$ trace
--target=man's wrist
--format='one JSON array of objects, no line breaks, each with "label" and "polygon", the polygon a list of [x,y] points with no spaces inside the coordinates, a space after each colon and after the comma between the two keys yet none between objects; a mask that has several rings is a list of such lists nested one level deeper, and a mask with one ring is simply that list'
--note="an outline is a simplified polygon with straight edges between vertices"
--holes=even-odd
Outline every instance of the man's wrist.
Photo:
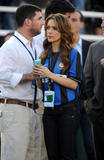
[{"label": "man's wrist", "polygon": [[21,83],[32,80],[31,77],[31,75],[29,74],[23,74],[23,76],[21,80]]}]

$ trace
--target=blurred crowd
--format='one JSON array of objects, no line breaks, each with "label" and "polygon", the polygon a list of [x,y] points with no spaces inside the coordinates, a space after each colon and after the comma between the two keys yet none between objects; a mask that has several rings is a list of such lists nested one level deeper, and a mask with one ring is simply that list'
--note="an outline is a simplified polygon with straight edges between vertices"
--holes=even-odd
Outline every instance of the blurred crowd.
[{"label": "blurred crowd", "polygon": [[[103,3],[102,1],[94,0],[96,1],[92,0],[67,0],[70,2],[79,10],[82,11],[91,11],[104,12]],[[84,21],[84,26],[83,30],[80,31],[81,33],[95,35],[102,35],[101,22],[102,22],[101,18],[95,18],[91,17],[93,18],[85,18]],[[36,1],[32,0],[0,0],[0,6],[7,6],[11,7],[14,6],[16,7],[22,4],[27,3],[38,5],[41,8],[46,8],[47,4],[51,2],[51,0],[34,0]],[[2,12],[0,12],[0,29],[7,30],[13,30],[13,32],[16,28],[15,21],[14,22],[15,16],[14,18],[14,13]],[[0,38],[0,46],[2,45],[4,41],[4,37],[2,35]]]}]

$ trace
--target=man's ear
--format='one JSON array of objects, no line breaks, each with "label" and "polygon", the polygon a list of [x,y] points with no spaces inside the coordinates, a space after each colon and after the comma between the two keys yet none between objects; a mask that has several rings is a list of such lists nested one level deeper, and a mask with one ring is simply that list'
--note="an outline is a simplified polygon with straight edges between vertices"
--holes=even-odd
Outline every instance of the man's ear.
[{"label": "man's ear", "polygon": [[24,22],[25,25],[28,26],[31,24],[31,19],[27,18],[26,18]]}]

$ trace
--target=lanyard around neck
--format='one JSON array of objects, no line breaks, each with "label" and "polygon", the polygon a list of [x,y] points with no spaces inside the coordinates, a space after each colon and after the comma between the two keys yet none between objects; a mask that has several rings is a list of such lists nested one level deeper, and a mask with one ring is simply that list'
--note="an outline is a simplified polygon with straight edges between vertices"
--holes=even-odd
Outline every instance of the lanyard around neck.
[{"label": "lanyard around neck", "polygon": [[[25,48],[26,48],[32,59],[34,62],[34,56],[33,58],[32,54],[22,41],[16,36],[14,34],[14,37],[18,39]],[[35,83],[34,97],[33,108],[35,110],[34,108],[36,103],[36,99],[37,91],[37,87]],[[37,54],[35,49],[35,59],[37,59]]]},{"label": "lanyard around neck", "polygon": [[[58,54],[54,55],[51,56],[49,52],[49,60],[48,67],[51,72],[53,72],[55,66],[59,56],[60,52]],[[50,78],[48,84],[49,90],[54,90],[53,87],[53,82],[51,80]],[[52,54],[52,53],[51,52],[51,54]]]},{"label": "lanyard around neck", "polygon": [[[15,38],[19,40],[18,41],[22,42],[21,43],[26,49],[30,55],[33,61],[34,61],[34,58],[32,54],[26,46],[18,37],[14,35]],[[36,49],[35,52],[35,59],[37,59]]]},{"label": "lanyard around neck", "polygon": [[[48,67],[51,72],[53,72],[55,65],[59,57],[60,53],[61,52],[57,53],[51,56],[49,53],[49,62]],[[52,54],[52,53],[51,52],[51,54]]]}]

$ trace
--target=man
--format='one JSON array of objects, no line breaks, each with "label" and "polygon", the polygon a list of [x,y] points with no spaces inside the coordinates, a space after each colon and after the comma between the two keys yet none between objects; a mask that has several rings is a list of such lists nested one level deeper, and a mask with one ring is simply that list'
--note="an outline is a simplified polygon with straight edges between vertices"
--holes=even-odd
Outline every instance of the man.
[{"label": "man", "polygon": [[72,28],[75,33],[76,37],[76,41],[75,48],[79,51],[81,58],[81,62],[84,69],[84,67],[86,58],[89,47],[91,43],[91,42],[81,38],[80,33],[80,32],[84,27],[84,18],[81,12],[80,11],[76,9],[74,13],[71,13],[69,21],[70,21]]},{"label": "man", "polygon": [[[102,65],[102,60],[104,57],[104,40],[102,40],[94,43],[90,46],[86,61],[85,66],[85,74],[86,84],[86,88],[88,99],[86,105],[87,105],[89,117],[92,121],[94,136],[95,147],[96,155],[97,160],[103,160],[104,158],[104,153],[103,149],[104,141],[103,134],[104,136],[104,68],[100,65]],[[102,19],[102,25],[101,25],[103,33],[104,35],[104,16]]]},{"label": "man", "polygon": [[1,90],[0,97],[0,130],[2,134],[1,141],[1,160],[34,160],[32,159],[40,160],[41,133],[40,126],[40,122],[38,114],[33,110],[32,105],[33,100],[34,96],[34,90],[32,87],[32,81],[34,78],[32,71],[33,63],[34,58],[35,60],[35,55],[34,40],[32,37],[40,33],[43,23],[42,18],[41,9],[36,6],[32,5],[25,5],[18,7],[17,11],[15,16],[17,25],[17,30],[14,35],[14,36],[4,43],[4,44],[0,49],[0,92]]},{"label": "man", "polygon": [[[82,14],[79,10],[77,10],[73,13],[72,13],[69,20],[71,24],[72,28],[76,35],[76,43],[75,47],[78,51],[80,54],[82,66],[84,68],[86,58],[89,47],[89,45],[92,43],[81,38],[80,34],[80,30],[84,28],[84,18]],[[81,112],[80,123],[81,127],[84,140],[85,152],[86,150],[87,158],[89,160],[94,160],[95,158],[94,148],[93,139],[92,131],[90,122],[87,116],[86,112],[84,108],[84,100],[81,99],[81,105],[80,103],[81,107],[80,112]]]},{"label": "man", "polygon": [[[54,13],[52,14],[56,13],[60,13],[64,14],[69,18],[70,18],[70,14],[75,11],[75,7],[70,3],[66,0],[52,0],[46,8],[45,11],[45,20],[50,14]],[[37,52],[37,54],[39,54],[40,55],[43,51],[43,42],[45,38],[44,26],[43,25],[41,32],[42,33],[36,36],[35,37],[35,48]],[[43,133],[42,144],[42,152],[41,150],[42,156],[42,160],[46,160],[48,159],[47,156],[46,150],[44,142],[44,135]],[[40,106],[39,108],[41,116],[42,117],[43,112],[44,108],[43,110],[43,104],[40,100]]]}]

